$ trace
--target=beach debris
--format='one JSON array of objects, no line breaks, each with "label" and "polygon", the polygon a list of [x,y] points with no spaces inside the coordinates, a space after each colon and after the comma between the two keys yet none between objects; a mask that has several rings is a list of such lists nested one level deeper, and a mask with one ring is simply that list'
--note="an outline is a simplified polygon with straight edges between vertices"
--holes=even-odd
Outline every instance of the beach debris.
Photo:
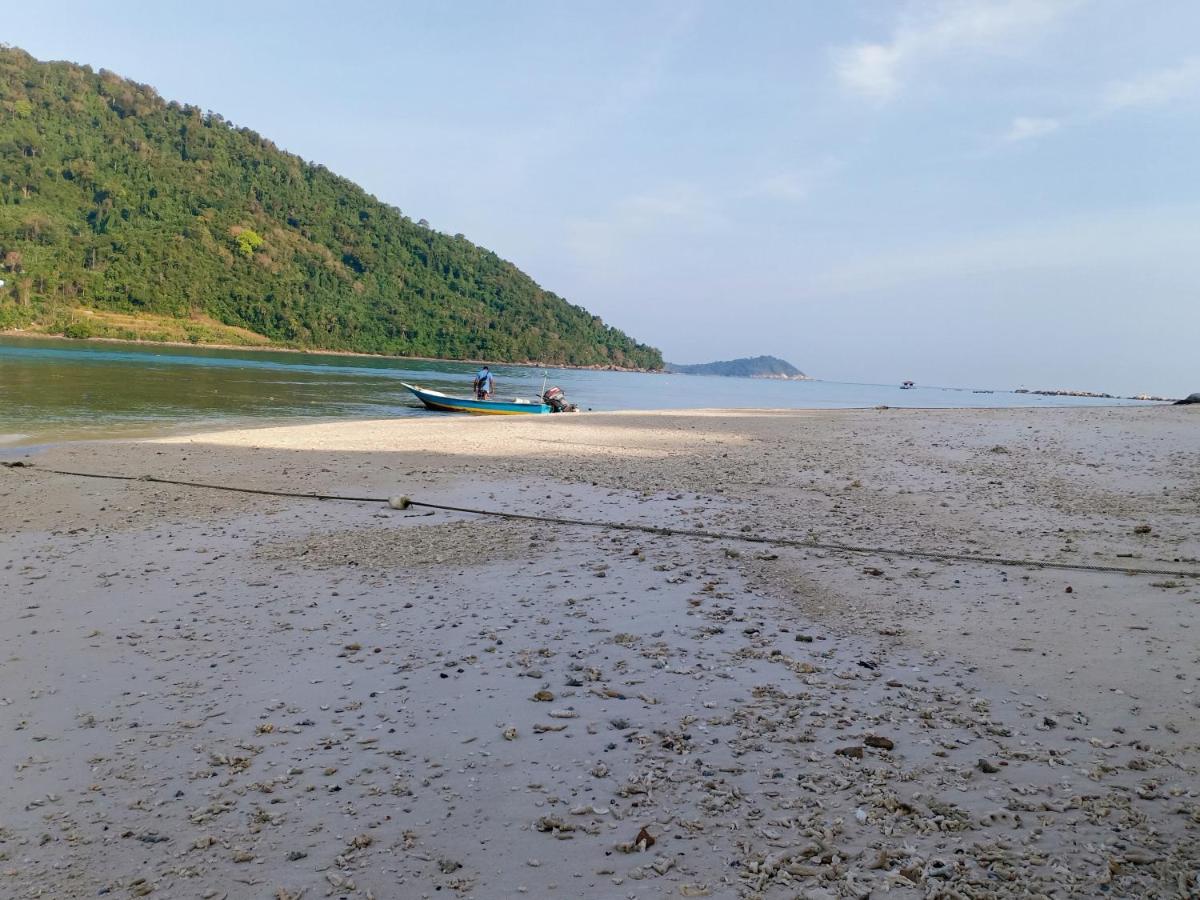
[{"label": "beach debris", "polygon": [[643,852],[657,843],[656,839],[649,831],[647,827],[642,826],[633,840],[619,843],[615,846],[617,850],[624,853]]},{"label": "beach debris", "polygon": [[[573,895],[545,838],[576,840],[581,873],[605,876],[593,893],[738,897],[993,896],[1015,886],[1032,895],[1190,896],[1196,892],[1191,831],[1200,815],[1186,778],[1197,768],[1189,719],[1194,679],[1174,651],[1155,655],[1165,679],[1179,677],[1179,713],[1159,714],[1153,698],[1113,690],[1084,716],[1078,684],[1047,684],[1043,637],[1075,603],[1052,603],[1066,583],[1043,570],[995,572],[947,561],[911,568],[882,553],[878,569],[841,554],[790,548],[778,564],[741,569],[755,551],[726,554],[720,541],[595,532],[504,522],[485,530],[486,553],[458,552],[479,528],[464,521],[436,532],[376,509],[393,524],[376,532],[349,506],[308,517],[238,515],[236,541],[262,541],[277,556],[225,557],[216,580],[179,548],[213,546],[222,520],[207,517],[191,536],[171,520],[123,546],[132,561],[101,574],[139,602],[117,617],[99,603],[67,626],[92,665],[96,645],[118,639],[129,676],[117,702],[89,690],[65,730],[37,708],[57,685],[34,677],[5,690],[26,749],[12,755],[23,798],[38,798],[63,780],[59,758],[29,753],[110,730],[122,750],[91,740],[88,785],[14,814],[0,828],[0,845],[17,848],[2,874],[22,895],[66,896],[85,859],[96,867],[96,883],[123,894],[138,869],[118,869],[85,843],[79,822],[154,822],[124,833],[157,897],[186,892],[214,900],[236,892],[293,900],[306,892],[274,887],[270,878],[323,879],[306,896]],[[900,546],[881,531],[895,496],[922,488],[900,470],[892,493],[867,468],[845,468],[781,441],[763,476],[804,500],[821,532],[849,542]],[[975,432],[923,486],[936,489],[929,520],[905,519],[910,545],[1014,555],[1015,542],[1063,526],[1082,535],[1098,507],[1067,504],[984,538],[955,479],[965,449],[986,450],[991,441]],[[724,498],[711,491],[668,503],[643,472],[630,469],[619,486],[600,475],[587,498],[613,520],[632,498],[645,507],[621,520],[704,522],[715,530],[779,534],[789,524],[734,477]],[[987,603],[1013,622],[989,659],[959,659],[977,648]],[[528,827],[495,841],[502,817],[474,798],[480,788],[498,789]],[[1160,623],[1139,606],[1136,619],[1111,619],[1124,639],[1160,639]],[[689,460],[709,481],[736,474],[704,434],[705,454]],[[54,566],[13,556],[0,584],[23,586]],[[583,505],[577,485],[554,482],[539,512]],[[977,611],[946,626],[935,621],[941,589]],[[988,480],[987,515],[995,519],[1021,484]],[[1104,576],[1071,575],[1089,598],[1120,586]],[[1020,681],[1004,680],[1008,643],[1030,664]],[[4,646],[14,660],[34,634],[37,618]],[[1136,518],[1119,520],[1095,534],[1126,540]],[[258,679],[264,654],[276,654],[282,679]],[[873,484],[846,503],[842,488],[857,474]],[[525,572],[531,548],[547,548],[544,570]],[[1172,510],[1131,506],[1122,515],[1168,518]],[[512,748],[488,739],[489,710],[504,710],[492,725]],[[470,843],[472,867],[442,856]],[[506,864],[519,875],[507,886],[491,875]],[[639,457],[638,465],[661,476],[657,457]],[[612,462],[583,460],[589,478]],[[274,694],[290,683],[305,686],[281,700]],[[1180,580],[1181,605],[1195,593]]]},{"label": "beach debris", "polygon": [[572,807],[570,811],[572,815],[587,815],[591,814],[598,815],[606,815],[611,812],[610,808],[605,806],[597,806],[590,804],[583,804]]},{"label": "beach debris", "polygon": [[556,816],[544,816],[537,819],[534,826],[536,831],[543,833],[549,833],[556,837],[571,837],[576,830],[576,826]]},{"label": "beach debris", "polygon": [[356,888],[355,882],[351,879],[339,872],[332,871],[328,871],[324,873],[326,881],[336,890],[354,891]]}]

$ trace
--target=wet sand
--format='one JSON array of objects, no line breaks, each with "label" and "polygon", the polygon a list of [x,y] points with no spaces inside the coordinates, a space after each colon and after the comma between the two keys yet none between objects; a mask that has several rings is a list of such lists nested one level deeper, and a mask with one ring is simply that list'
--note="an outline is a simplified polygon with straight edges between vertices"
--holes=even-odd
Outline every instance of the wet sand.
[{"label": "wet sand", "polygon": [[941,562],[499,520],[426,510],[221,493],[152,483],[79,480],[37,471],[52,466],[302,491],[416,499],[540,514],[1090,564],[1200,571],[1200,415],[1190,407],[963,411],[688,412],[492,420],[439,418],[246,430],[153,441],[74,444],[35,451],[32,470],[0,469],[0,767],[10,774],[0,805],[0,895],[19,897],[590,897],[1089,896],[1188,897],[1200,891],[1200,579]]}]

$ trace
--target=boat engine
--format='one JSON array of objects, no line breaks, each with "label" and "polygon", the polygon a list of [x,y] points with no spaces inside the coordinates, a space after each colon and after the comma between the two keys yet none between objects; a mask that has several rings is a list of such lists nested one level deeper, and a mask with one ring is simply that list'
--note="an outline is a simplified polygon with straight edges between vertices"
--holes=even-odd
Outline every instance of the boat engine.
[{"label": "boat engine", "polygon": [[576,412],[578,409],[577,405],[571,403],[567,400],[564,392],[558,387],[550,387],[543,395],[542,399],[547,405],[551,407],[551,411],[555,413],[566,412]]}]

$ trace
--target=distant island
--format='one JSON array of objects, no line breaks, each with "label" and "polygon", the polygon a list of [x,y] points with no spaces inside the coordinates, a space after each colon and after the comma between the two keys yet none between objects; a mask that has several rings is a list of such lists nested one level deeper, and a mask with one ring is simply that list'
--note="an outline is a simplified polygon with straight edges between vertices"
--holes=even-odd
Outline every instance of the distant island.
[{"label": "distant island", "polygon": [[671,373],[695,375],[708,375],[785,380],[810,380],[808,376],[786,361],[776,357],[764,355],[752,358],[741,358],[732,360],[690,365],[684,365],[669,363],[664,363],[664,371]]},{"label": "distant island", "polygon": [[460,234],[448,235],[382,201],[322,166],[281,150],[268,139],[200,107],[164,100],[152,87],[69,62],[41,62],[16,47],[0,46],[0,303],[0,330],[92,338],[346,351],[416,357],[546,363],[599,368],[661,369],[662,354],[537,284],[516,266]]}]

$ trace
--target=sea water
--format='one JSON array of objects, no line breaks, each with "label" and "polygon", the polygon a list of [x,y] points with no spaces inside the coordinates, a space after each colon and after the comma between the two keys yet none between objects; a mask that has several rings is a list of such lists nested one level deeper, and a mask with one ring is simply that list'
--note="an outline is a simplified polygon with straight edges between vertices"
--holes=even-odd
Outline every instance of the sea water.
[{"label": "sea water", "polygon": [[[452,394],[469,395],[476,364],[316,353],[275,352],[0,337],[0,448],[68,439],[145,435],[228,426],[275,424],[307,418],[356,419],[441,415],[425,411],[400,383],[408,382]],[[706,408],[848,408],[881,406],[939,408],[1117,404],[1137,401],[1042,396],[997,390],[924,386],[902,391],[898,385],[856,384],[815,380],[793,381],[493,365],[498,399],[538,396],[544,383],[561,387],[580,408],[600,411]]]}]

